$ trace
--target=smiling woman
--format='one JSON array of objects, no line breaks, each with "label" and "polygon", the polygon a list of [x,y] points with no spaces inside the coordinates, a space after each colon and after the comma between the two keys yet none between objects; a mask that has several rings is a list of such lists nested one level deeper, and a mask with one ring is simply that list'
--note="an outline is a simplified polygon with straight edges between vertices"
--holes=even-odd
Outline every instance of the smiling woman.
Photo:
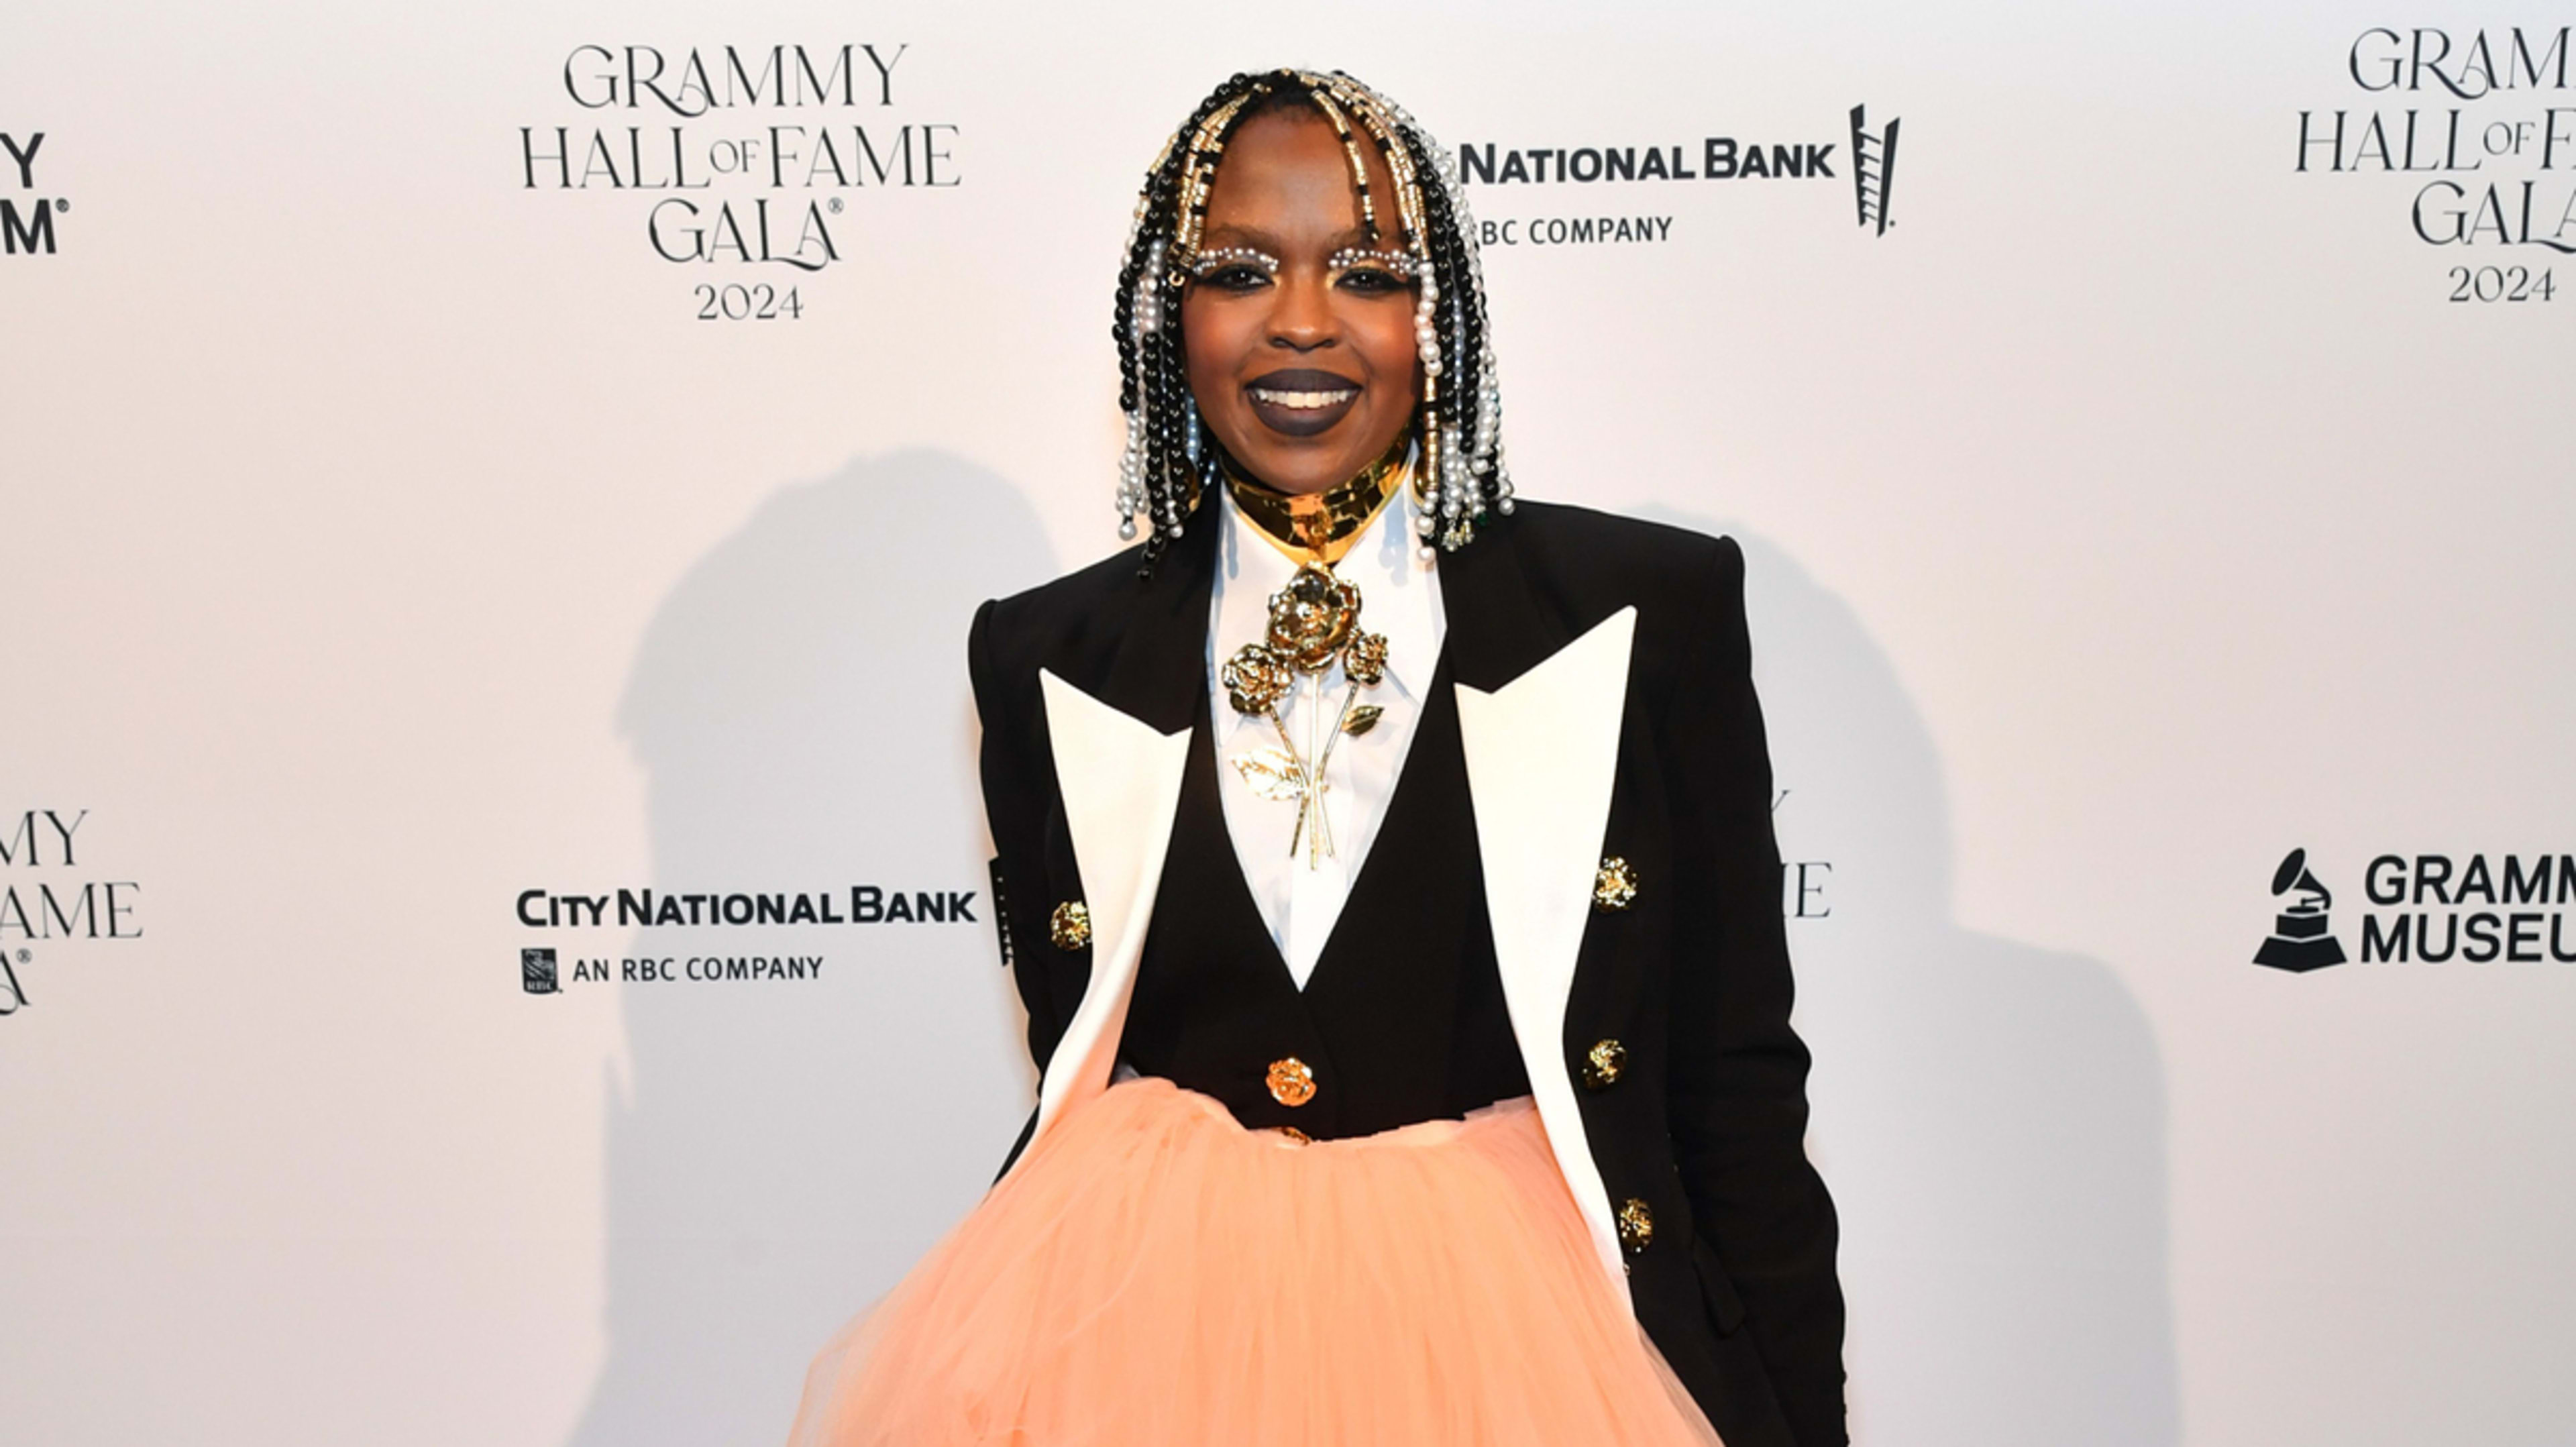
[{"label": "smiling woman", "polygon": [[1416,531],[1450,549],[1468,540],[1488,507],[1509,514],[1513,491],[1500,449],[1500,402],[1473,233],[1453,160],[1398,107],[1346,76],[1276,72],[1235,77],[1200,104],[1149,172],[1120,280],[1114,326],[1130,431],[1119,496],[1122,536],[1132,538],[1137,515],[1149,515],[1148,570],[1194,506],[1207,475],[1251,476],[1272,493],[1307,497],[1344,481],[1409,430],[1420,462],[1413,479],[1429,508]]},{"label": "smiling woman", "polygon": [[1238,74],[1199,105],[1146,176],[1113,324],[1130,432],[1117,494],[1126,552],[978,613],[969,642],[1000,918],[1042,1079],[1037,1106],[994,1191],[892,1293],[816,1358],[794,1434],[799,1447],[949,1444],[1645,1444],[1812,1447],[1844,1440],[1834,1211],[1803,1150],[1807,1053],[1791,1029],[1769,770],[1743,626],[1741,553],[1729,542],[1513,498],[1481,280],[1452,160],[1398,107],[1345,75]]},{"label": "smiling woman", "polygon": [[[1404,436],[1418,403],[1413,259],[1363,225],[1341,141],[1318,112],[1280,95],[1280,103],[1243,123],[1209,194],[1204,240],[1182,308],[1189,387],[1222,452],[1258,483],[1288,495],[1314,495],[1353,476]],[[1394,179],[1375,144],[1360,145],[1371,194],[1395,195]]]}]

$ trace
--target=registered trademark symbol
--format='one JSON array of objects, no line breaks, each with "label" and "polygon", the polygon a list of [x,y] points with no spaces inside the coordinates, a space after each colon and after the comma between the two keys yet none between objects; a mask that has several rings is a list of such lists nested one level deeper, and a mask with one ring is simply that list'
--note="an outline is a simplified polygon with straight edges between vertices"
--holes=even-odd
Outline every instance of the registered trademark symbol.
[{"label": "registered trademark symbol", "polygon": [[58,212],[68,212],[69,208],[69,200],[57,198],[54,203],[54,209]]},{"label": "registered trademark symbol", "polygon": [[22,947],[16,953],[16,960],[20,963],[28,963],[32,956],[30,950]]},{"label": "registered trademark symbol", "polygon": [[843,198],[837,197],[827,198],[827,209],[834,214],[839,214],[844,208]]}]

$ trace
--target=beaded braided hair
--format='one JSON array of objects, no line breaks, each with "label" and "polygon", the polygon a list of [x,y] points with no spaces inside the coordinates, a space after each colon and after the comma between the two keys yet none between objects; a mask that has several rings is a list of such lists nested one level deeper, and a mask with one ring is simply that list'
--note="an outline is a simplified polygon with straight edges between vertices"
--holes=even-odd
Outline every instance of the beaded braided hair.
[{"label": "beaded braided hair", "polygon": [[1215,476],[1217,444],[1208,434],[1188,387],[1179,303],[1197,265],[1208,198],[1224,147],[1244,120],[1274,109],[1305,103],[1335,129],[1349,162],[1364,230],[1385,235],[1356,136],[1365,131],[1382,154],[1395,184],[1396,241],[1418,291],[1414,331],[1424,380],[1415,419],[1418,547],[1425,559],[1468,543],[1489,510],[1510,514],[1514,493],[1500,443],[1500,399],[1475,234],[1453,157],[1400,107],[1346,74],[1283,70],[1237,74],[1216,88],[1169,139],[1149,170],[1136,206],[1112,312],[1127,436],[1117,495],[1120,537],[1135,539],[1141,514],[1147,527],[1141,571],[1147,576]]}]

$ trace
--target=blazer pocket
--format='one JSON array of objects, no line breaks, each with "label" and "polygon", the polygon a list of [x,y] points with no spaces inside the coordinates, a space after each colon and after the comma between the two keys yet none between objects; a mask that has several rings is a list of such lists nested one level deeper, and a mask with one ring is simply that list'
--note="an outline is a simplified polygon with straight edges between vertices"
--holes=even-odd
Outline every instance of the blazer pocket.
[{"label": "blazer pocket", "polygon": [[1705,1241],[1694,1236],[1692,1244],[1692,1261],[1699,1280],[1707,1314],[1712,1325],[1720,1337],[1730,1336],[1740,1327],[1746,1314],[1741,1298],[1715,1254]]}]

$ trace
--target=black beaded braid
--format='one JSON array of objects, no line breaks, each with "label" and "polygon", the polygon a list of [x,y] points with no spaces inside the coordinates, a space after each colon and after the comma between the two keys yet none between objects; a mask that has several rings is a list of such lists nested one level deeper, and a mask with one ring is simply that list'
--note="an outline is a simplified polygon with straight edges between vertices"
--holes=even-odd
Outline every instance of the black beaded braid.
[{"label": "black beaded braid", "polygon": [[[1178,293],[1163,263],[1177,230],[1180,179],[1188,163],[1191,139],[1215,110],[1253,90],[1253,77],[1238,73],[1201,102],[1148,173],[1138,207],[1138,218],[1113,301],[1113,337],[1119,349],[1121,379],[1120,406],[1138,425],[1144,455],[1128,459],[1143,480],[1149,531],[1142,568],[1149,574],[1187,510],[1182,498],[1195,499],[1195,489],[1173,485],[1190,463],[1178,432],[1179,407],[1187,405],[1185,373],[1178,349]],[[1136,322],[1141,290],[1172,323],[1140,336]]]},{"label": "black beaded braid", "polygon": [[[1482,338],[1481,306],[1466,304],[1473,295],[1460,230],[1443,188],[1424,188],[1426,243],[1441,292],[1435,304],[1435,327],[1451,343],[1443,348],[1444,356],[1455,359],[1444,376],[1438,404],[1446,427],[1465,429],[1474,426],[1480,360],[1474,346]],[[1436,175],[1437,163],[1413,137],[1399,131],[1397,139],[1413,153],[1416,166]]]},{"label": "black beaded braid", "polygon": [[[1147,527],[1139,573],[1148,576],[1210,484],[1217,445],[1204,432],[1188,387],[1180,316],[1190,260],[1179,247],[1186,206],[1203,216],[1204,195],[1182,195],[1195,161],[1204,163],[1208,177],[1234,131],[1255,115],[1301,102],[1327,114],[1318,92],[1342,109],[1354,131],[1365,131],[1394,165],[1398,151],[1412,166],[1421,203],[1421,235],[1410,236],[1439,291],[1430,311],[1441,373],[1425,377],[1425,401],[1414,425],[1426,452],[1419,479],[1427,486],[1423,541],[1451,550],[1467,542],[1490,508],[1509,513],[1513,493],[1499,447],[1499,394],[1492,378],[1482,276],[1453,161],[1404,111],[1347,75],[1280,70],[1233,75],[1199,103],[1147,173],[1113,303],[1112,335],[1120,356],[1120,407],[1131,421],[1120,486],[1121,535],[1133,537],[1137,512]],[[1377,198],[1382,232],[1406,231],[1398,197]],[[1211,135],[1199,135],[1225,112]]]}]

